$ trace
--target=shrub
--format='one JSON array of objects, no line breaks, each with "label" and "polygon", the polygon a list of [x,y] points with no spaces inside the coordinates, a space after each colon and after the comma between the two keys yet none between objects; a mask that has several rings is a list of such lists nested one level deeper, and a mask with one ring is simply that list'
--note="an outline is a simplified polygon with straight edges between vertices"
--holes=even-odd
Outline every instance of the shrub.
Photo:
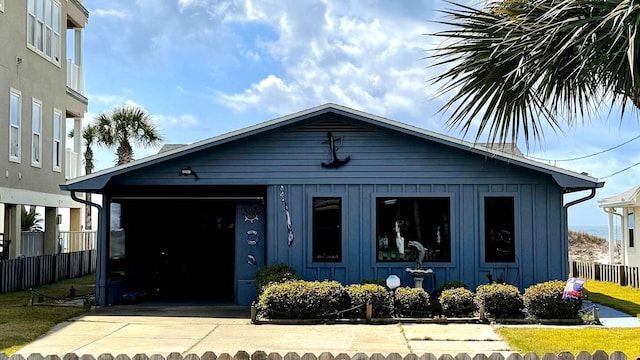
[{"label": "shrub", "polygon": [[394,295],[394,302],[395,308],[400,314],[411,315],[418,315],[425,312],[429,309],[429,294],[424,289],[420,288],[400,287],[395,290]]},{"label": "shrub", "polygon": [[463,287],[456,287],[442,291],[439,300],[442,307],[442,311],[445,316],[458,317],[463,317],[472,316],[477,309],[473,292]]},{"label": "shrub", "polygon": [[518,288],[512,285],[494,283],[496,284],[487,284],[478,286],[475,296],[476,305],[480,308],[484,305],[485,316],[495,318],[522,318],[523,300]]},{"label": "shrub", "polygon": [[468,289],[468,286],[464,283],[460,281],[456,280],[449,280],[451,281],[446,281],[441,284],[441,285],[437,287],[436,291],[438,294],[442,294],[442,292],[449,289],[462,288]]},{"label": "shrub", "polygon": [[364,317],[366,313],[365,303],[372,303],[372,316],[377,317],[387,316],[391,314],[392,306],[392,301],[390,296],[385,287],[374,284],[366,284],[362,285],[358,284],[354,284],[346,287],[346,293],[349,300],[349,308],[359,307],[348,313],[347,316],[354,317]]},{"label": "shrub", "polygon": [[383,287],[386,288],[386,279],[363,279],[360,283],[364,285],[369,284],[375,284]]},{"label": "shrub", "polygon": [[296,273],[294,269],[288,265],[280,263],[280,264],[269,265],[261,268],[255,273],[254,282],[258,295],[262,294],[265,288],[271,283],[280,283],[292,280],[299,280],[300,278]]},{"label": "shrub", "polygon": [[549,281],[533,285],[525,290],[523,297],[523,301],[526,313],[530,316],[541,319],[580,319],[579,311],[581,308],[581,302],[578,300],[563,300],[562,297],[565,285],[564,281],[554,280],[556,281]]},{"label": "shrub", "polygon": [[345,289],[338,281],[314,281],[292,280],[282,283],[273,283],[267,286],[260,296],[257,308],[261,315],[271,318],[296,318],[301,319],[335,317],[338,312],[344,304],[345,294]]}]

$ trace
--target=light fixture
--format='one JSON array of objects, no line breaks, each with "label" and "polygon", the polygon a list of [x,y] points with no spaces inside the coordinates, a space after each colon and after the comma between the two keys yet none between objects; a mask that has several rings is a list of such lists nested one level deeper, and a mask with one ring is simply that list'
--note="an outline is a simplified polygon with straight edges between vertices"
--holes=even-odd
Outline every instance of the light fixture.
[{"label": "light fixture", "polygon": [[186,168],[182,168],[179,173],[180,176],[192,176],[196,179],[194,180],[198,180],[200,179],[194,170],[191,169],[191,167],[184,167]]}]

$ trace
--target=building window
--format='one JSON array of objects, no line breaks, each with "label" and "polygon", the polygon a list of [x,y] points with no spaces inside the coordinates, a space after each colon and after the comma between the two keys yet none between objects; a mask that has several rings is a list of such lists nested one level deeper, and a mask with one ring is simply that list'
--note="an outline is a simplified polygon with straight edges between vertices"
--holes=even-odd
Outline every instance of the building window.
[{"label": "building window", "polygon": [[514,236],[515,232],[514,201],[514,197],[484,197],[484,229],[485,251],[485,262],[515,262],[515,241]]},{"label": "building window", "polygon": [[10,161],[19,162],[20,160],[20,140],[21,112],[21,94],[18,90],[11,89],[10,94],[10,121],[9,144],[9,157]]},{"label": "building window", "polygon": [[415,241],[421,244],[425,251],[423,262],[451,262],[450,212],[450,198],[446,197],[414,198],[406,198],[390,197],[388,198],[377,198],[376,205],[376,235],[377,261],[384,262],[415,262],[419,254],[415,246],[409,246],[410,242]]},{"label": "building window", "polygon": [[61,131],[62,113],[58,110],[54,108],[53,119],[53,169],[59,171],[61,166]]},{"label": "building window", "polygon": [[628,234],[629,238],[629,247],[634,247],[634,213],[630,210],[627,215]]},{"label": "building window", "polygon": [[40,166],[41,160],[41,133],[42,111],[42,105],[40,101],[34,99],[32,105],[32,166]]},{"label": "building window", "polygon": [[312,238],[313,242],[312,249],[313,262],[342,262],[342,215],[341,198],[337,197],[313,197],[312,234]]},{"label": "building window", "polygon": [[61,11],[61,6],[56,0],[27,0],[27,42],[30,48],[34,50],[48,59],[58,63],[60,62],[60,45],[61,39],[60,34],[61,19],[60,21]]},{"label": "building window", "polygon": [[4,0],[0,0],[0,12],[4,12]]}]

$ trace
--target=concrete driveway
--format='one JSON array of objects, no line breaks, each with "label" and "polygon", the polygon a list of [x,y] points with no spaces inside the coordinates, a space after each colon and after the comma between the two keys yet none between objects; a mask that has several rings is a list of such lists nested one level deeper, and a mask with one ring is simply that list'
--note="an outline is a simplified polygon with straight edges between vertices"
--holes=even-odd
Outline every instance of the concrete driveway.
[{"label": "concrete driveway", "polygon": [[261,350],[267,353],[277,352],[284,356],[288,351],[300,354],[329,352],[335,355],[342,353],[350,354],[397,353],[402,355],[432,353],[436,355],[466,353],[472,356],[478,353],[490,354],[497,351],[505,355],[510,353],[508,345],[496,334],[491,325],[463,324],[436,325],[432,324],[349,325],[251,325],[248,307],[227,306],[143,305],[117,306],[96,311],[58,325],[45,335],[16,352],[25,356],[36,353],[62,356],[70,352],[79,355],[89,354],[96,357],[103,353],[135,355],[141,353],[149,355],[158,354],[166,356],[172,352],[201,355],[209,350],[217,354],[227,353],[232,354],[242,350],[252,353]]}]

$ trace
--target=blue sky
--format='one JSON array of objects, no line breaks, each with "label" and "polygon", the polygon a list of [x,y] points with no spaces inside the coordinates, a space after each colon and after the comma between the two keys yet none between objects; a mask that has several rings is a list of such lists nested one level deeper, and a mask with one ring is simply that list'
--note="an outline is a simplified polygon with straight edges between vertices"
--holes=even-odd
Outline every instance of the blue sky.
[{"label": "blue sky", "polygon": [[[424,35],[438,30],[434,22],[449,5],[439,0],[407,0],[399,1],[347,0],[343,1],[289,0],[234,1],[218,0],[86,0],[85,5],[90,12],[89,23],[84,32],[83,55],[86,94],[89,99],[88,121],[97,114],[119,105],[136,104],[146,109],[161,129],[167,143],[190,143],[325,103],[331,102],[460,138],[464,137],[459,131],[445,128],[446,115],[437,112],[446,99],[435,96],[436,88],[427,81],[438,73],[424,57],[437,40]],[[592,154],[615,146],[639,135],[638,112],[629,112],[621,122],[616,110],[603,105],[601,116],[575,128],[564,128],[563,134],[547,130],[544,139],[530,145],[528,155],[546,159],[566,159]],[[640,162],[640,138],[614,150],[578,161],[556,162],[552,164],[600,178]],[[596,199],[620,193],[638,184],[639,166],[609,178],[594,200],[572,207],[569,214],[569,225],[606,224],[608,218],[597,206]],[[97,170],[114,166],[114,150],[96,149]],[[158,150],[136,149],[135,158],[141,158]],[[520,149],[526,153],[526,146],[521,142]],[[464,138],[472,142],[474,133]]]}]

